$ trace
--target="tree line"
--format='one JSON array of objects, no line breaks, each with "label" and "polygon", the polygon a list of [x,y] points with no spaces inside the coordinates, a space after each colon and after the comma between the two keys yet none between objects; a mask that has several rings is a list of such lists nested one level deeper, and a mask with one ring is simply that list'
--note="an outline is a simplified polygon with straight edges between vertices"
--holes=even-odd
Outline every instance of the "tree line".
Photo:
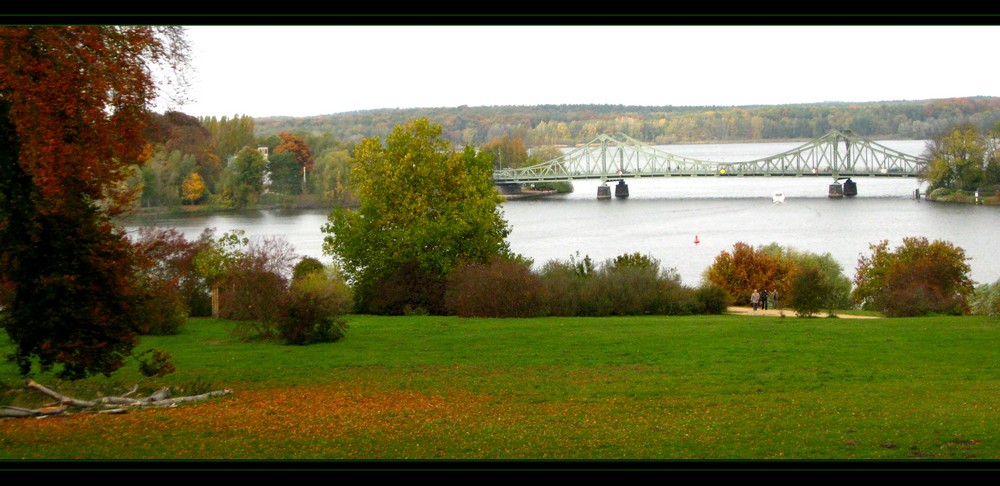
[{"label": "tree line", "polygon": [[815,139],[834,129],[848,129],[863,137],[879,139],[905,139],[926,140],[955,124],[968,121],[980,128],[988,129],[1000,120],[1000,97],[962,97],[944,99],[855,103],[825,103],[753,106],[642,106],[606,105],[466,106],[443,108],[379,109],[304,117],[263,117],[254,119],[258,136],[266,136],[283,132],[328,133],[340,140],[355,142],[372,137],[385,137],[394,127],[410,119],[425,118],[442,127],[443,137],[457,146],[482,145],[506,135],[521,140],[529,147],[586,143],[601,134],[623,133],[649,144],[799,140]]}]

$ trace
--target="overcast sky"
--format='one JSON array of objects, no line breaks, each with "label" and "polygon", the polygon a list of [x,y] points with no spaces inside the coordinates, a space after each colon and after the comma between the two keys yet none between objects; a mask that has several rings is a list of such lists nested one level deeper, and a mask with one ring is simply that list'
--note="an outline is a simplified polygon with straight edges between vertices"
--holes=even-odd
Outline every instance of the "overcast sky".
[{"label": "overcast sky", "polygon": [[440,26],[394,26],[193,26],[186,29],[192,52],[188,102],[182,106],[160,104],[158,110],[175,109],[194,116],[307,116],[384,108],[562,104],[612,104],[654,106],[727,106],[808,103],[829,101],[860,102],[1000,95],[1000,60],[997,56],[1000,26]]}]

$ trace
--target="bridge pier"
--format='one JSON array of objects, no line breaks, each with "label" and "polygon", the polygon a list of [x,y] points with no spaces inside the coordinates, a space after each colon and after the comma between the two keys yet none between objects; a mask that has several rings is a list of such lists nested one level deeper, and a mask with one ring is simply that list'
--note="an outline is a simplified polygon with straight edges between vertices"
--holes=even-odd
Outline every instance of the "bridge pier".
[{"label": "bridge pier", "polygon": [[611,200],[611,189],[605,182],[601,182],[603,183],[598,187],[597,194],[597,200]]},{"label": "bridge pier", "polygon": [[844,182],[843,189],[843,195],[848,197],[857,195],[857,186],[855,182],[854,182],[849,178]]},{"label": "bridge pier", "polygon": [[625,184],[624,180],[619,180],[615,188],[615,198],[629,198],[629,192],[627,184]]},{"label": "bridge pier", "polygon": [[830,184],[828,194],[830,198],[852,197],[857,195],[857,184],[849,178],[842,184],[836,179],[833,184]]}]

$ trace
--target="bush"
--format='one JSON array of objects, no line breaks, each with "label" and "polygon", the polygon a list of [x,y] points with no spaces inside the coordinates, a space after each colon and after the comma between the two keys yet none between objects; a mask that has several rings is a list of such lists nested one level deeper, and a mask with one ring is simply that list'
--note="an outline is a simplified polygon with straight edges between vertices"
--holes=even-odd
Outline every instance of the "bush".
[{"label": "bush", "polygon": [[451,272],[448,278],[445,296],[445,303],[449,312],[462,317],[530,317],[546,315],[547,311],[543,295],[544,289],[540,278],[532,272],[529,265],[524,262],[495,257],[486,264],[469,264],[461,265]]},{"label": "bush", "polygon": [[732,298],[724,288],[710,283],[706,283],[697,288],[694,295],[697,306],[694,313],[703,314],[725,314],[732,302]]},{"label": "bush", "polygon": [[260,338],[267,339],[276,337],[276,330],[270,325],[277,321],[281,301],[286,292],[287,281],[281,276],[269,271],[257,268],[237,268],[227,274],[220,286],[220,318],[241,321],[234,329],[238,336],[248,339]]},{"label": "bush", "polygon": [[298,280],[307,275],[314,272],[321,272],[325,270],[325,266],[316,258],[305,256],[297,263],[293,269],[293,280]]},{"label": "bush", "polygon": [[852,300],[867,310],[877,310],[888,316],[912,316],[933,313],[962,314],[968,311],[967,298],[974,292],[974,285],[968,275],[970,269],[963,250],[945,241],[930,242],[924,237],[907,237],[894,251],[890,251],[887,240],[869,246],[873,251],[871,256],[861,256],[855,279],[855,287],[852,293]]},{"label": "bush", "polygon": [[358,312],[380,315],[398,315],[427,314],[442,315],[446,314],[444,299],[446,281],[444,276],[420,268],[417,262],[409,262],[400,265],[389,274],[370,282],[361,282],[356,288],[356,304]]},{"label": "bush", "polygon": [[586,285],[586,277],[579,274],[575,266],[571,263],[553,260],[548,262],[542,267],[539,276],[549,315],[556,316],[575,316],[580,315],[582,307],[581,302],[583,286]]},{"label": "bush", "polygon": [[147,335],[170,335],[179,333],[182,325],[192,313],[187,297],[193,293],[201,292],[204,296],[205,284],[194,271],[193,262],[194,256],[200,248],[200,242],[188,242],[183,235],[175,229],[144,227],[139,230],[137,239],[133,243],[138,259],[136,281],[139,295],[137,299],[139,312],[139,333]]},{"label": "bush", "polygon": [[295,256],[286,240],[279,238],[265,238],[251,243],[246,252],[238,255],[227,269],[220,282],[220,317],[242,322],[234,328],[238,336],[249,339],[269,339],[277,337],[278,332],[274,325],[278,321],[280,305],[288,289],[288,279]]},{"label": "bush", "polygon": [[143,335],[177,335],[189,316],[188,310],[178,289],[172,282],[156,281],[147,281],[140,284],[142,296],[138,299],[139,316],[139,333]]},{"label": "bush", "polygon": [[793,276],[791,292],[790,307],[796,310],[796,314],[800,317],[810,317],[828,306],[832,289],[830,282],[818,266],[808,265],[799,269]]},{"label": "bush", "polygon": [[593,303],[592,311],[595,316],[618,315],[663,314],[666,306],[665,295],[666,287],[660,280],[655,269],[639,267],[606,265],[591,282],[588,291],[589,301]]},{"label": "bush", "polygon": [[983,315],[996,317],[1000,316],[1000,279],[992,284],[985,284],[977,286],[970,301],[970,310],[973,315]]},{"label": "bush", "polygon": [[949,189],[944,187],[940,187],[929,191],[931,192],[927,195],[927,199],[934,200],[947,200],[952,195],[952,191]]},{"label": "bush", "polygon": [[330,279],[320,272],[313,272],[294,280],[287,294],[282,298],[279,306],[278,331],[287,344],[300,345],[324,342],[334,342],[343,338],[346,333],[347,325],[340,316],[347,312],[351,305],[353,296],[350,289],[343,281]]}]

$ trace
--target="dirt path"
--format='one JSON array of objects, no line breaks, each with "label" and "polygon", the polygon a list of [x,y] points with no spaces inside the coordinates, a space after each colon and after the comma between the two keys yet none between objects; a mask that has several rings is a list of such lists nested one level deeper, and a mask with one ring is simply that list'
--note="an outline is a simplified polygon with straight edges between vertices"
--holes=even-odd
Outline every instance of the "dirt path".
[{"label": "dirt path", "polygon": [[[759,309],[755,311],[750,307],[740,307],[734,306],[728,308],[728,313],[731,314],[746,315],[769,316],[779,316],[783,311],[786,317],[795,317],[796,315],[794,310],[790,309],[766,309],[768,310]],[[835,314],[841,318],[868,319],[878,318],[874,316],[868,316],[844,314]],[[823,312],[816,314],[819,317],[828,317],[828,313]]]}]

